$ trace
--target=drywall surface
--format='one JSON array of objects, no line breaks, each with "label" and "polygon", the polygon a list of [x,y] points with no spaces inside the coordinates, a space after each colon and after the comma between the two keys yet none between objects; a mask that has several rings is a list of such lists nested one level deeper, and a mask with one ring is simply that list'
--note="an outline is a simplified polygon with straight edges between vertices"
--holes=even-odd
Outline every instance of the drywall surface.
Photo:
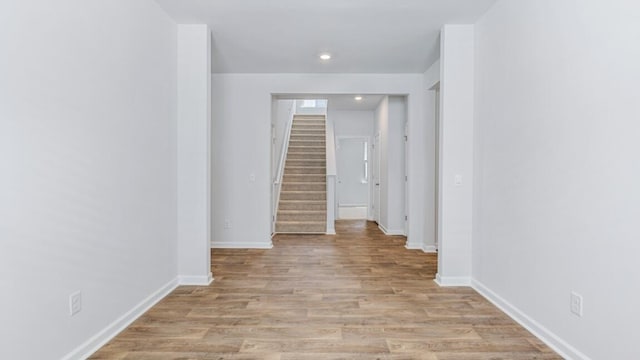
[{"label": "drywall surface", "polygon": [[439,170],[440,203],[438,221],[439,234],[438,245],[438,282],[443,285],[469,285],[471,278],[472,224],[473,144],[474,88],[474,25],[446,25],[441,32],[441,102]]},{"label": "drywall surface", "polygon": [[[270,180],[271,112],[272,94],[391,94],[408,95],[407,116],[410,130],[422,127],[422,74],[216,74],[212,76],[213,165],[213,189],[215,201],[213,208],[213,243],[221,243],[231,246],[262,247],[270,245]],[[423,216],[424,194],[421,188],[426,172],[423,166],[418,166],[421,158],[422,139],[417,135],[415,142],[410,142],[411,151],[415,152],[416,165],[409,167],[409,182],[415,187],[409,210],[421,220]],[[410,224],[410,233],[421,239],[422,220]],[[231,228],[224,229],[224,220],[230,220]],[[251,174],[255,174],[255,181],[251,180]]]},{"label": "drywall surface", "polygon": [[338,137],[368,137],[372,138],[374,134],[374,111],[357,111],[331,110],[329,107],[328,116],[333,119],[335,130],[335,135]]},{"label": "drywall surface", "polygon": [[425,140],[424,166],[435,175],[426,178],[425,189],[425,207],[424,230],[425,236],[424,241],[421,245],[423,250],[432,251],[436,249],[437,243],[435,222],[436,216],[436,201],[437,191],[436,187],[437,165],[436,136],[438,136],[436,125],[436,111],[440,111],[436,103],[436,93],[433,86],[439,85],[440,79],[440,62],[438,59],[424,74],[424,82],[423,86],[424,94],[424,108]]},{"label": "drywall surface", "polygon": [[210,107],[211,89],[209,72],[211,52],[210,48],[211,40],[208,25],[178,25],[177,75],[178,79],[178,125],[177,129],[178,147],[178,271],[181,283],[185,285],[206,285],[211,282],[210,251],[210,216],[211,212],[210,161],[211,148],[210,143],[211,131],[210,127],[211,111]]},{"label": "drywall surface", "polygon": [[[4,285],[0,302],[0,359],[60,359],[72,353],[85,342],[160,290],[169,288],[177,276],[176,149],[176,26],[153,1],[63,1],[5,1],[0,4],[0,97],[0,281]],[[82,291],[82,311],[73,317],[69,315],[69,294]]]},{"label": "drywall surface", "polygon": [[[640,212],[640,141],[640,114],[638,86],[640,82],[640,22],[640,4],[630,1],[588,1],[542,0],[529,2],[500,1],[476,24],[476,181],[473,270],[474,279],[502,300],[506,306],[537,323],[539,333],[550,339],[568,358],[625,359],[640,358],[637,342],[639,280],[640,228],[637,223]],[[571,290],[583,296],[583,317],[570,313],[569,301]]]},{"label": "drywall surface", "polygon": [[286,141],[287,127],[289,125],[295,110],[295,100],[281,99],[273,99],[274,112],[274,116],[272,120],[273,130],[273,162],[272,173],[275,181],[279,179],[274,178],[278,175],[278,171],[281,166],[280,161],[285,159],[282,155],[283,147]]}]

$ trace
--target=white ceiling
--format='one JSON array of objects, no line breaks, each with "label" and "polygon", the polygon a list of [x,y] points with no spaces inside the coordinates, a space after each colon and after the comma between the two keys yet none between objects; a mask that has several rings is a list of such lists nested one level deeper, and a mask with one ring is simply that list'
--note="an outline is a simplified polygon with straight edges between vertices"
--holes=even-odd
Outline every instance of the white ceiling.
[{"label": "white ceiling", "polygon": [[[217,73],[421,73],[439,57],[439,31],[443,24],[472,23],[490,7],[496,0],[250,0],[156,0],[176,22],[183,24],[207,23],[212,30],[212,72]],[[318,54],[322,52],[330,52],[333,58],[327,62],[319,61]]]},{"label": "white ceiling", "polygon": [[324,99],[328,100],[328,107],[330,110],[347,111],[374,111],[384,96],[385,95],[371,95],[373,94],[362,95],[362,100],[357,101],[354,97],[360,94],[342,94],[338,95],[334,94],[329,95],[325,94],[282,94],[275,97],[282,99]]}]

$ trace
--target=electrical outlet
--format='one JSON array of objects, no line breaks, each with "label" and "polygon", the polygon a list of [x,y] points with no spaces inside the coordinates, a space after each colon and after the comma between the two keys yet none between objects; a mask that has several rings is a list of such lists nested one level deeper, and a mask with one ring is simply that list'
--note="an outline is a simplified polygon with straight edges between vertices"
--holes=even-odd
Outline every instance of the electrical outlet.
[{"label": "electrical outlet", "polygon": [[570,297],[570,309],[572,313],[580,317],[584,316],[583,315],[583,297],[579,294],[575,292],[571,292]]},{"label": "electrical outlet", "polygon": [[79,291],[72,293],[69,297],[69,311],[71,316],[73,316],[80,312],[82,309],[82,295],[80,291]]},{"label": "electrical outlet", "polygon": [[226,219],[225,221],[224,219],[224,228],[226,229],[230,229],[232,226],[232,224],[230,220]]}]

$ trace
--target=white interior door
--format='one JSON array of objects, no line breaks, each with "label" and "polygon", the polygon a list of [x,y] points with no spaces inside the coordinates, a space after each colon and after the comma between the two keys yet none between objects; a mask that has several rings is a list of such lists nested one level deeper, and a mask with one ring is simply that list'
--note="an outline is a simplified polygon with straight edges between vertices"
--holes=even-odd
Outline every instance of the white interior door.
[{"label": "white interior door", "polygon": [[374,138],[373,151],[372,167],[373,189],[373,217],[375,222],[380,223],[380,133],[377,133]]},{"label": "white interior door", "polygon": [[408,154],[408,122],[405,122],[404,127],[404,167],[403,165],[404,173],[404,197],[405,201],[404,202],[404,234],[407,235],[408,233],[408,216],[409,212],[408,207],[409,202],[408,199],[408,168],[407,164]]},{"label": "white interior door", "polygon": [[337,171],[338,183],[337,185],[339,218],[346,219],[366,219],[369,206],[369,180],[368,147],[368,139],[363,137],[338,137],[337,142]]}]

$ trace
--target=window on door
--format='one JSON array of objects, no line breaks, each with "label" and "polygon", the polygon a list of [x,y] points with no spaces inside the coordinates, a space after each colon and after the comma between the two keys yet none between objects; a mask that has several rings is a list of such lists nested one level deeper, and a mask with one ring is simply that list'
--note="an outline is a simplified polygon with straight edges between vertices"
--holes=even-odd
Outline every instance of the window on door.
[{"label": "window on door", "polygon": [[364,171],[362,181],[363,185],[368,183],[368,175],[369,177],[368,170],[368,143],[365,141],[363,144],[363,165]]}]

